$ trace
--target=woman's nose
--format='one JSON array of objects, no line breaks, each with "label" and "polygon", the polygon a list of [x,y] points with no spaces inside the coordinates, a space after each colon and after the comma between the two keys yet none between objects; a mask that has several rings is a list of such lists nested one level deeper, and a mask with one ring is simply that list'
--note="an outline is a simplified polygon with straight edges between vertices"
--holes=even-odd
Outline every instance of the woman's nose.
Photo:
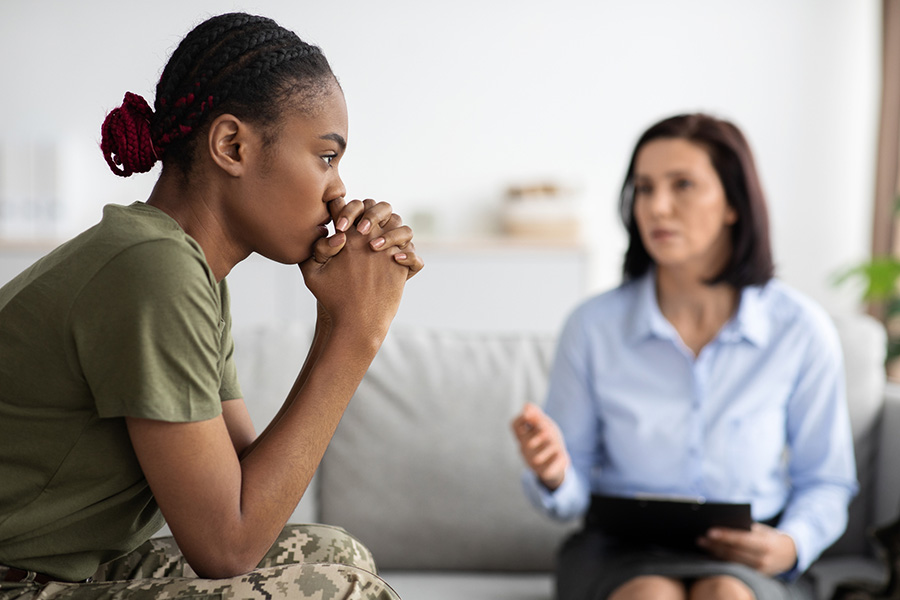
[{"label": "woman's nose", "polygon": [[671,196],[664,190],[655,190],[648,199],[648,203],[651,214],[658,215],[668,214],[671,210],[672,202]]},{"label": "woman's nose", "polygon": [[344,184],[342,180],[337,174],[335,183],[330,187],[326,196],[326,202],[336,198],[342,198],[346,196],[346,189]]}]

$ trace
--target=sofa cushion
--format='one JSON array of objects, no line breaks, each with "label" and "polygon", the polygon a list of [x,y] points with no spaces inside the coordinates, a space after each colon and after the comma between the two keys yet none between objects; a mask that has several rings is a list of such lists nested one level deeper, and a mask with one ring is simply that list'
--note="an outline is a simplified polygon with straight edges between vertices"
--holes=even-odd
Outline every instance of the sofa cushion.
[{"label": "sofa cushion", "polygon": [[380,571],[379,575],[404,599],[443,600],[554,600],[554,576],[549,573],[528,573],[444,571]]},{"label": "sofa cushion", "polygon": [[381,569],[551,570],[560,539],[574,526],[551,522],[528,503],[519,483],[523,467],[509,424],[526,401],[543,403],[548,368],[554,349],[553,335],[457,333],[395,328],[389,334],[345,414],[319,469],[321,521],[345,527],[371,549]]},{"label": "sofa cushion", "polygon": [[847,531],[825,554],[829,556],[848,554],[871,554],[873,550],[867,534],[868,526],[874,521],[875,478],[880,440],[879,435],[879,421],[883,408],[885,377],[886,334],[883,326],[874,318],[864,315],[845,315],[835,317],[834,321],[841,341],[845,364],[848,406],[853,434],[860,492],[851,504]]}]

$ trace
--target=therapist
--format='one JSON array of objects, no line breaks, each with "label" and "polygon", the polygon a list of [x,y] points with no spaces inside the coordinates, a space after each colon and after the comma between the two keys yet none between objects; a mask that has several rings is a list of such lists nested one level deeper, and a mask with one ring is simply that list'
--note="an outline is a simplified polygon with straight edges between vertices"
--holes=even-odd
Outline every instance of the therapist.
[{"label": "therapist", "polygon": [[667,118],[648,129],[636,144],[621,193],[621,212],[629,237],[621,286],[583,302],[568,319],[560,338],[544,411],[528,404],[512,425],[528,468],[524,480],[527,496],[546,514],[561,519],[581,518],[591,511],[591,494],[626,496],[655,494],[703,497],[710,501],[749,503],[755,523],[750,531],[712,528],[688,551],[620,538],[589,526],[569,539],[559,554],[557,589],[559,600],[727,598],[812,598],[812,589],[801,573],[845,531],[848,504],[857,490],[852,440],[846,403],[842,353],[834,325],[820,307],[774,277],[766,204],[747,140],[735,125],[702,113]]}]

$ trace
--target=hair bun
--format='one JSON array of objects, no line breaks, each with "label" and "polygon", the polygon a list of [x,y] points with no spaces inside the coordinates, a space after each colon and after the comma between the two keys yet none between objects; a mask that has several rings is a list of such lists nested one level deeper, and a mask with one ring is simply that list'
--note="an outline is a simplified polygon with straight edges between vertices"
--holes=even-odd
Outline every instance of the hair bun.
[{"label": "hair bun", "polygon": [[101,151],[114,174],[127,177],[134,173],[142,173],[150,170],[159,157],[152,138],[151,129],[152,110],[143,97],[126,91],[122,105],[109,113],[103,123],[101,131]]}]

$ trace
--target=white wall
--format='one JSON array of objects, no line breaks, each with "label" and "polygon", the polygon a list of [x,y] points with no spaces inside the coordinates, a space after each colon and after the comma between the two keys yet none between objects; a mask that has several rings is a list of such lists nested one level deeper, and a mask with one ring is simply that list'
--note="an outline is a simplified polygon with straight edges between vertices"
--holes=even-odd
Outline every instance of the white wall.
[{"label": "white wall", "polygon": [[504,188],[510,184],[549,179],[580,190],[587,237],[596,252],[590,283],[595,289],[616,284],[624,241],[615,211],[616,194],[633,141],[651,122],[680,111],[706,110],[736,120],[752,141],[770,201],[776,254],[780,276],[837,311],[854,306],[851,290],[834,290],[829,280],[835,270],[866,257],[869,246],[879,74],[880,1],[874,0],[700,0],[518,1],[456,0],[449,2],[343,0],[339,3],[280,0],[250,2],[163,0],[151,2],[1,0],[0,13],[1,151],[38,140],[61,140],[63,170],[56,174],[70,210],[63,236],[96,220],[103,202],[142,199],[153,184],[153,173],[121,181],[109,173],[96,146],[103,115],[121,102],[125,90],[140,93],[152,101],[154,86],[167,56],[190,27],[210,14],[237,8],[270,16],[324,49],[344,87],[350,110],[350,151],[341,167],[350,195],[388,200],[403,214],[434,212],[439,235],[458,236],[487,230]]}]

